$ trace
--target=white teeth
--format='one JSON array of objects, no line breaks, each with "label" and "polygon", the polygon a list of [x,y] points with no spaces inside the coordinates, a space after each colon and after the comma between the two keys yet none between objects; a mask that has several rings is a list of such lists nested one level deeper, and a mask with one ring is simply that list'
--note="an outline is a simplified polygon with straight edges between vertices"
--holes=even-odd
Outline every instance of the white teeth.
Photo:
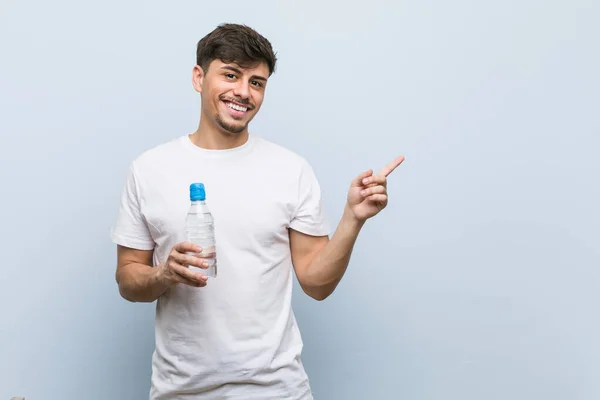
[{"label": "white teeth", "polygon": [[239,111],[245,112],[247,111],[247,107],[238,106],[238,105],[231,103],[226,104],[232,109]]}]

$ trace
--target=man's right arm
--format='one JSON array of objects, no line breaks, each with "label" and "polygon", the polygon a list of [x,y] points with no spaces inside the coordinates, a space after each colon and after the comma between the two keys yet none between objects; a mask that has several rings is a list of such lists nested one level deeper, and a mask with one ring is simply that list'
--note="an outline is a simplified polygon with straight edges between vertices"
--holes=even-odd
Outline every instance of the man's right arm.
[{"label": "man's right arm", "polygon": [[116,280],[122,297],[132,302],[152,302],[159,298],[168,288],[180,283],[196,287],[202,287],[206,285],[207,277],[191,270],[186,266],[191,265],[206,269],[209,265],[200,258],[186,253],[200,253],[201,249],[194,244],[183,242],[174,246],[166,262],[152,268],[153,250],[139,250],[119,245],[117,247],[117,260]]}]

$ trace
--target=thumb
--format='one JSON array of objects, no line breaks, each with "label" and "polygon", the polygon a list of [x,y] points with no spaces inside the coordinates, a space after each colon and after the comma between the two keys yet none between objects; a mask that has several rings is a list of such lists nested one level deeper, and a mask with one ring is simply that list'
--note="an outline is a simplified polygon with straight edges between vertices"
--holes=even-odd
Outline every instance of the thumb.
[{"label": "thumb", "polygon": [[362,173],[355,178],[353,180],[351,186],[354,187],[359,187],[364,186],[362,182],[363,179],[368,177],[372,175],[374,170],[370,169],[369,170]]}]

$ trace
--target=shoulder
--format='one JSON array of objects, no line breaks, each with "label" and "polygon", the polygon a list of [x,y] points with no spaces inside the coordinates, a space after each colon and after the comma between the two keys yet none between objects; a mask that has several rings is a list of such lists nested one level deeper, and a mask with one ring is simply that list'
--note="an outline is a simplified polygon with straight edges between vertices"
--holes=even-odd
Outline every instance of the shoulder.
[{"label": "shoulder", "polygon": [[278,165],[283,166],[297,170],[302,170],[310,167],[309,163],[305,157],[294,151],[267,139],[260,137],[255,137],[256,147],[260,156],[266,158],[271,161],[276,161]]}]

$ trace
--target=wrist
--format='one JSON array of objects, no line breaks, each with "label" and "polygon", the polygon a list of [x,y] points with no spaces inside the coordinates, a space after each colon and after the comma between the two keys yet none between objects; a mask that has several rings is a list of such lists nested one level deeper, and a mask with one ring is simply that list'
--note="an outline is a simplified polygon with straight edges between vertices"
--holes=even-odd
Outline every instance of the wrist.
[{"label": "wrist", "polygon": [[173,283],[171,279],[169,279],[169,278],[165,264],[159,264],[155,269],[155,273],[154,277],[156,282],[166,287],[170,287]]},{"label": "wrist", "polygon": [[345,224],[347,226],[351,228],[352,229],[359,231],[363,226],[366,221],[367,220],[361,220],[357,218],[348,205],[346,205],[342,216],[342,220]]}]

